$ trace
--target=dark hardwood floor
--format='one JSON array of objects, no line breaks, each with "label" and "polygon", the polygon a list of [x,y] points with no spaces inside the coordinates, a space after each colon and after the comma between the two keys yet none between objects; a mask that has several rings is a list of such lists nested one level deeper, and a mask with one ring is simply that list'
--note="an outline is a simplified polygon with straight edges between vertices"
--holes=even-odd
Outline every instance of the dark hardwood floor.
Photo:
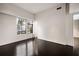
[{"label": "dark hardwood floor", "polygon": [[75,56],[79,56],[79,38],[75,37],[74,38],[74,51],[73,51]]},{"label": "dark hardwood floor", "polygon": [[[20,47],[21,44],[25,44],[26,45],[26,49],[27,51],[27,45],[29,41],[32,41],[33,43],[34,39],[35,38],[31,38],[27,39],[20,41],[12,43],[6,45],[0,46],[0,56],[16,56],[17,49],[16,51],[16,49],[19,44]],[[26,54],[27,56],[27,53],[25,50]]]},{"label": "dark hardwood floor", "polygon": [[[56,43],[43,40],[39,39],[35,40],[35,38],[30,38],[22,41],[16,42],[9,44],[1,46],[0,47],[0,56],[16,56],[16,49],[17,45],[22,44],[22,43],[26,44],[26,46],[27,46],[28,42],[31,41],[33,42],[33,55],[31,56],[72,56],[73,54],[73,47],[72,46],[64,45]],[[27,47],[26,48],[27,51]],[[25,53],[27,54],[29,53]],[[26,56],[27,56],[28,55],[26,55]]]},{"label": "dark hardwood floor", "polygon": [[72,56],[73,54],[73,47],[72,46],[64,45],[56,43],[43,40],[39,39],[38,40],[38,55],[41,56]]}]

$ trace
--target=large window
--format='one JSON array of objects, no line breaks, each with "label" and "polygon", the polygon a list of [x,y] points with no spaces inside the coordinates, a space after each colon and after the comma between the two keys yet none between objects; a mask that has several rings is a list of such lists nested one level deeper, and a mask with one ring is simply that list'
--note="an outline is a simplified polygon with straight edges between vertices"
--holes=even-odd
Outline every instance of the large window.
[{"label": "large window", "polygon": [[26,19],[20,18],[18,16],[17,21],[17,34],[26,34]]},{"label": "large window", "polygon": [[24,34],[29,33],[33,33],[33,25],[32,20],[30,21],[26,19],[18,17],[17,20],[17,34]]}]

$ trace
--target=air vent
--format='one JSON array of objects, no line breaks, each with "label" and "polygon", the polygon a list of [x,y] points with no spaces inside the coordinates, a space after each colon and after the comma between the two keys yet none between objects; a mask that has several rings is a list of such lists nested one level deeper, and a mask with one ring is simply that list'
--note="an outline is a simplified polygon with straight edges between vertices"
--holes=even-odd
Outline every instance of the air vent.
[{"label": "air vent", "polygon": [[63,7],[58,7],[57,10],[61,9]]}]

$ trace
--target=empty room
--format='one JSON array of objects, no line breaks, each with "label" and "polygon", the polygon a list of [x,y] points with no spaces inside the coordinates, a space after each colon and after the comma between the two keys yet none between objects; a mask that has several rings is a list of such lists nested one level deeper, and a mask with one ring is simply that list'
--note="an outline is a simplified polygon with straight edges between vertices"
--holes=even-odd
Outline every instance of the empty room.
[{"label": "empty room", "polygon": [[79,3],[0,3],[0,56],[78,56],[79,54]]}]

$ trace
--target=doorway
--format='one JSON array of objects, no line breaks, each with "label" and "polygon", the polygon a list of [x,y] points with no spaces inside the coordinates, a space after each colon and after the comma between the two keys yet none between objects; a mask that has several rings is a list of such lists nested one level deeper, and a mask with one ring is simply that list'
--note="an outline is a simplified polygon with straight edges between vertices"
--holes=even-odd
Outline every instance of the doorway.
[{"label": "doorway", "polygon": [[73,17],[73,32],[74,44],[74,55],[78,55],[79,57],[79,12],[78,14],[74,14]]}]

